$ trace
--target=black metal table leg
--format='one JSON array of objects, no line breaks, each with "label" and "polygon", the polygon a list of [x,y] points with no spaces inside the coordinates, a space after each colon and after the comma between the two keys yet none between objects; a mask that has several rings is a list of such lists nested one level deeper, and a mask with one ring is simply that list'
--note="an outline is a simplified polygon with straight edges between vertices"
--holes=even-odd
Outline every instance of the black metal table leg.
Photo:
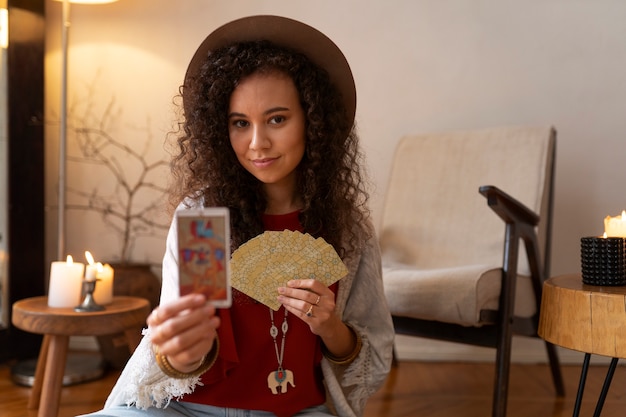
[{"label": "black metal table leg", "polygon": [[612,358],[603,386],[594,414],[594,417],[599,417],[611,383],[619,358]]},{"label": "black metal table leg", "polygon": [[580,412],[580,408],[585,386],[589,363],[591,354],[585,353],[584,359],[582,367],[581,373],[578,390],[574,408],[573,417],[578,417]]},{"label": "black metal table leg", "polygon": [[[612,358],[597,404],[594,413],[593,417],[600,417],[601,412],[617,365],[619,358]],[[578,417],[579,415],[583,395],[588,371],[591,354],[585,353],[584,359],[582,367],[578,390],[573,413],[573,417]]]}]

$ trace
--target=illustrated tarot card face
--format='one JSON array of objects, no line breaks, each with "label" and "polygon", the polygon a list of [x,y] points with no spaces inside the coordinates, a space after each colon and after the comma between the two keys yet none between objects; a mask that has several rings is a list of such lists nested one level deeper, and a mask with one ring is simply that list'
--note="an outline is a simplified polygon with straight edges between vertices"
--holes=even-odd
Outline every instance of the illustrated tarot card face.
[{"label": "illustrated tarot card face", "polygon": [[230,229],[228,209],[219,207],[211,208],[180,210],[176,211],[176,218],[178,230],[178,251],[180,296],[192,293],[203,293],[209,302],[220,308],[228,308],[231,304],[231,293],[229,263],[230,257]]}]

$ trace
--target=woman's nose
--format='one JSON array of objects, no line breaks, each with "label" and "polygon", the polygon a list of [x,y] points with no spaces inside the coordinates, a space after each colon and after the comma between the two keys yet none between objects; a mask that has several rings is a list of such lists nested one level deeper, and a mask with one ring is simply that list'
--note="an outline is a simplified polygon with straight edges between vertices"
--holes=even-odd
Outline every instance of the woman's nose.
[{"label": "woman's nose", "polygon": [[262,127],[254,127],[252,131],[252,135],[249,147],[253,150],[262,149],[267,149],[270,145],[270,141]]}]

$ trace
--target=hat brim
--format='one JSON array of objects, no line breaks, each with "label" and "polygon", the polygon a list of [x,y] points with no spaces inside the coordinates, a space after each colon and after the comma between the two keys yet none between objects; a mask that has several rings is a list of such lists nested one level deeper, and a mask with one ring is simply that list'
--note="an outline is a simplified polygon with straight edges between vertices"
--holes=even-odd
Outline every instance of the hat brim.
[{"label": "hat brim", "polygon": [[315,64],[327,71],[331,80],[341,94],[347,114],[353,124],[356,110],[356,89],[351,69],[344,55],[334,42],[321,32],[306,24],[289,18],[269,15],[257,15],[234,20],[214,30],[200,45],[191,60],[185,76],[185,85],[190,77],[194,77],[200,70],[210,51],[236,42],[266,40],[281,46],[287,47],[304,54]]}]

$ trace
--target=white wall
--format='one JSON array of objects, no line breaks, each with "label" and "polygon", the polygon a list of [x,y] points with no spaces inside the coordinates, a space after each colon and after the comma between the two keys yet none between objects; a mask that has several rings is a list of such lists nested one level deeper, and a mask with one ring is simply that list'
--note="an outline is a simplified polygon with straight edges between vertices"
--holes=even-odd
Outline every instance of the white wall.
[{"label": "white wall", "polygon": [[[70,100],[84,94],[85,86],[94,83],[97,97],[104,103],[112,97],[123,109],[124,124],[139,123],[149,117],[157,153],[173,118],[171,102],[191,56],[203,38],[220,24],[245,15],[263,13],[284,15],[307,22],[329,35],[342,48],[352,66],[358,89],[357,118],[373,184],[372,207],[378,219],[394,144],[403,134],[504,125],[554,125],[558,132],[555,215],[552,270],[556,274],[579,271],[579,237],[602,233],[604,216],[619,214],[626,204],[622,181],[626,179],[626,118],[623,113],[626,108],[626,2],[619,0],[590,1],[584,0],[500,1],[492,0],[364,0],[270,1],[250,0],[230,1],[208,0],[123,0],[106,6],[73,6],[70,42]],[[47,134],[49,170],[49,245],[54,255],[55,156],[58,133],[53,121],[58,113],[60,3],[48,0],[47,116],[50,124]],[[107,232],[97,232],[97,217],[87,227],[78,216],[73,216],[67,251],[77,253],[97,243],[87,235],[106,237]],[[429,358],[435,355],[424,342],[408,349]],[[157,242],[150,256],[158,258],[162,246]]]}]

